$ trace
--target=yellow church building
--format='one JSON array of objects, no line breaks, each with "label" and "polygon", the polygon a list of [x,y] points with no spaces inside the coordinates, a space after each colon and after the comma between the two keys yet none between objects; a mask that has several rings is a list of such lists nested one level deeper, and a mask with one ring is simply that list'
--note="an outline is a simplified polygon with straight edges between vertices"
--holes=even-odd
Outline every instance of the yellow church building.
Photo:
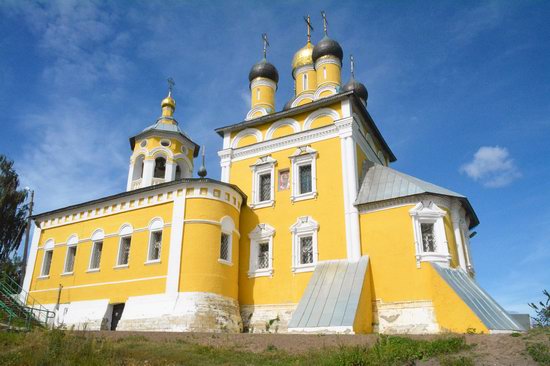
[{"label": "yellow church building", "polygon": [[389,166],[396,158],[367,110],[367,88],[353,77],[343,85],[341,78],[343,51],[339,43],[327,36],[325,23],[325,36],[314,46],[309,35],[306,45],[297,51],[291,63],[296,95],[278,112],[275,103],[279,73],[265,57],[253,66],[249,74],[251,104],[245,120],[215,129],[223,142],[220,152],[221,180],[207,179],[204,163],[193,178],[199,145],[181,130],[175,116],[176,104],[171,91],[161,103],[162,113],[155,123],[130,139],[131,152],[126,192],[35,215],[35,228],[23,288],[35,299],[55,313],[53,325],[68,328],[157,331],[371,333],[504,332],[522,330],[521,326],[476,283],[470,246],[471,230],[480,223],[467,197],[395,170]]}]

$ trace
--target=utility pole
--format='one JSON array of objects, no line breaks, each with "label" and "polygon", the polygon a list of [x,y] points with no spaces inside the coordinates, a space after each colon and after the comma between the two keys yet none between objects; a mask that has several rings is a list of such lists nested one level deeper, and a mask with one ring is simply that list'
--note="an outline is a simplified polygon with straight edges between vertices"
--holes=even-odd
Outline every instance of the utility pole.
[{"label": "utility pole", "polygon": [[34,191],[27,187],[25,190],[31,194],[30,199],[29,208],[29,212],[27,220],[24,249],[23,255],[22,266],[21,277],[20,281],[22,286],[25,277],[28,257],[29,236],[30,234],[31,220],[33,208],[34,200]]}]

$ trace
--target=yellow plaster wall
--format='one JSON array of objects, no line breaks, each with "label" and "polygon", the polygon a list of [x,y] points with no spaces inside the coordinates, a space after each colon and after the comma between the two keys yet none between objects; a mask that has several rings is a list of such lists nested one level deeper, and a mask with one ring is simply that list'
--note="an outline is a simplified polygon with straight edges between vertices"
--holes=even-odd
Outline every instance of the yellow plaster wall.
[{"label": "yellow plaster wall", "polygon": [[[289,228],[297,221],[298,217],[311,215],[319,224],[318,241],[319,260],[337,259],[346,258],[345,229],[344,216],[340,138],[313,143],[311,147],[319,152],[317,160],[317,182],[318,198],[292,203],[290,199],[291,190],[278,191],[276,183],[275,206],[253,210],[245,206],[241,213],[240,267],[239,272],[239,298],[242,305],[258,304],[298,303],[313,272],[293,274],[291,270],[292,262],[292,236]],[[266,223],[277,229],[273,240],[273,277],[248,278],[250,247],[248,235],[259,223]],[[249,166],[258,159],[255,158],[234,162],[231,168],[231,183],[236,184],[251,198],[252,173]],[[292,148],[270,154],[277,162],[275,173],[275,184],[280,170],[292,168],[289,156],[296,150]]]},{"label": "yellow plaster wall", "polygon": [[305,98],[303,99],[299,102],[298,102],[297,106],[305,105],[305,104],[313,102],[313,99],[311,98]]},{"label": "yellow plaster wall", "polygon": [[[239,238],[236,233],[232,233],[232,266],[218,262],[220,251],[221,226],[210,223],[186,223],[184,227],[181,273],[180,278],[180,292],[205,292],[214,293],[233,298],[238,299]],[[239,213],[234,207],[227,203],[206,199],[188,199],[186,203],[185,220],[206,220],[220,223],[223,217],[228,216],[233,220],[237,233],[239,229]]]},{"label": "yellow plaster wall", "polygon": [[[39,249],[33,272],[33,276],[30,288],[32,296],[42,303],[56,303],[58,290],[60,283],[64,288],[61,293],[61,303],[102,298],[109,298],[111,303],[123,302],[130,296],[135,296],[161,293],[165,291],[165,278],[135,282],[130,282],[71,288],[71,286],[81,286],[99,283],[125,281],[166,275],[170,238],[170,227],[164,227],[160,263],[150,264],[143,264],[146,260],[149,240],[149,231],[133,232],[132,238],[128,268],[115,268],[120,237],[118,235],[120,227],[127,222],[132,225],[134,229],[147,228],[151,220],[155,217],[161,217],[165,224],[171,222],[172,208],[172,202],[115,214],[104,217],[91,219],[81,222],[43,230],[39,242],[41,247],[49,239],[53,239],[57,243],[65,243],[72,234],[78,235],[79,240],[88,239],[77,245],[74,271],[73,275],[62,275],[64,268],[67,247],[64,245],[54,246],[52,261],[49,278],[39,279],[44,253],[44,249]],[[106,237],[103,241],[103,248],[99,272],[87,272],[92,248],[91,235],[97,229],[102,229],[106,236],[110,234],[118,234],[113,237]],[[51,291],[32,292],[45,289],[54,289]]]},{"label": "yellow plaster wall", "polygon": [[[260,106],[264,106],[269,107],[274,111],[275,103],[275,91],[271,87],[263,85],[259,85],[254,87],[251,91],[251,109]],[[257,98],[257,93],[258,89],[260,92],[260,99]]]},{"label": "yellow plaster wall", "polygon": [[311,129],[326,126],[331,124],[334,122],[331,116],[322,116],[312,121],[311,125]]},{"label": "yellow plaster wall", "polygon": [[[328,83],[335,83],[339,85],[341,84],[341,73],[340,66],[330,63],[322,65],[316,70],[317,76],[317,86],[318,88]],[[324,76],[323,68],[326,68],[326,79]]]},{"label": "yellow plaster wall", "polygon": [[360,297],[355,319],[354,320],[353,329],[355,334],[371,333],[372,331],[373,316],[372,307],[372,293],[371,289],[372,283],[372,273],[370,269],[370,264],[369,262],[367,269]]},{"label": "yellow plaster wall", "polygon": [[[312,70],[304,71],[296,75],[295,84],[296,88],[295,89],[296,92],[295,95],[298,96],[304,92],[314,92],[317,87],[317,77],[316,72],[313,68]],[[307,88],[303,89],[303,79],[302,79],[304,74],[307,74],[308,81]]]},{"label": "yellow plaster wall", "polygon": [[237,145],[237,148],[247,146],[258,142],[255,135],[249,135],[240,139]]},{"label": "yellow plaster wall", "polygon": [[284,125],[279,127],[273,132],[272,138],[276,138],[281,137],[292,134],[294,133],[294,129],[290,126],[288,125]]},{"label": "yellow plaster wall", "polygon": [[447,331],[461,333],[465,333],[469,331],[488,333],[488,329],[477,316],[445,281],[439,275],[434,268],[427,264],[425,269],[430,272],[432,277],[433,295],[432,299],[435,309],[437,319],[442,331]]}]

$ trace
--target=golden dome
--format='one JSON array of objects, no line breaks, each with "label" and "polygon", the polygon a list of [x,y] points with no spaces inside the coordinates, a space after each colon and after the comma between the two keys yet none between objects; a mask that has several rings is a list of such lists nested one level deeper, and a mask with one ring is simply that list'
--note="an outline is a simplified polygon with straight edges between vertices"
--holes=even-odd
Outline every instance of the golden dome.
[{"label": "golden dome", "polygon": [[166,98],[162,100],[161,104],[161,108],[164,108],[165,106],[169,106],[173,109],[175,109],[176,102],[175,101],[171,96],[171,93],[169,93],[169,94]]},{"label": "golden dome", "polygon": [[296,52],[293,58],[292,65],[293,70],[301,66],[313,64],[312,54],[313,52],[313,45],[308,41],[306,45]]}]

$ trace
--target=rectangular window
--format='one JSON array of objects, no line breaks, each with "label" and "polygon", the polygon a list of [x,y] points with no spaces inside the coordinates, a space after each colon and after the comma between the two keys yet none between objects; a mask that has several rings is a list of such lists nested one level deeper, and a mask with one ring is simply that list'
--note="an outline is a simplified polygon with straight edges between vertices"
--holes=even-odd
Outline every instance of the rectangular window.
[{"label": "rectangular window", "polygon": [[64,272],[67,273],[72,273],[74,270],[74,266],[76,254],[77,247],[75,246],[69,246],[71,247],[67,247],[67,256],[66,258]]},{"label": "rectangular window", "polygon": [[45,251],[44,256],[42,270],[41,275],[44,276],[48,276],[50,272],[51,264],[53,255],[53,251],[51,250],[47,251]]},{"label": "rectangular window", "polygon": [[259,201],[262,202],[271,200],[271,174],[269,173],[267,174],[263,174],[259,176]]},{"label": "rectangular window", "polygon": [[313,262],[313,238],[310,236],[306,236],[304,237],[300,237],[300,264],[312,264]]},{"label": "rectangular window", "polygon": [[230,255],[230,244],[231,246],[230,240],[231,236],[225,233],[221,233],[220,252],[220,259],[228,262],[231,260]]},{"label": "rectangular window", "polygon": [[434,230],[434,224],[430,223],[421,223],[421,227],[423,250],[425,252],[435,252],[436,250]]},{"label": "rectangular window", "polygon": [[102,251],[103,243],[102,241],[98,241],[93,243],[92,253],[91,258],[89,269],[99,269],[100,267],[100,263]]},{"label": "rectangular window", "polygon": [[162,239],[162,231],[151,232],[150,246],[149,249],[148,261],[153,261],[160,260],[161,249]]},{"label": "rectangular window", "polygon": [[312,192],[312,169],[311,164],[307,164],[309,165],[303,165],[299,166],[299,187],[300,191],[299,194],[309,193]]},{"label": "rectangular window", "polygon": [[269,243],[267,242],[263,242],[258,244],[258,260],[257,269],[264,269],[269,268]]},{"label": "rectangular window", "polygon": [[131,238],[132,237],[129,236],[121,238],[119,250],[119,254],[118,258],[117,265],[127,265],[129,261],[129,257],[131,242]]}]

